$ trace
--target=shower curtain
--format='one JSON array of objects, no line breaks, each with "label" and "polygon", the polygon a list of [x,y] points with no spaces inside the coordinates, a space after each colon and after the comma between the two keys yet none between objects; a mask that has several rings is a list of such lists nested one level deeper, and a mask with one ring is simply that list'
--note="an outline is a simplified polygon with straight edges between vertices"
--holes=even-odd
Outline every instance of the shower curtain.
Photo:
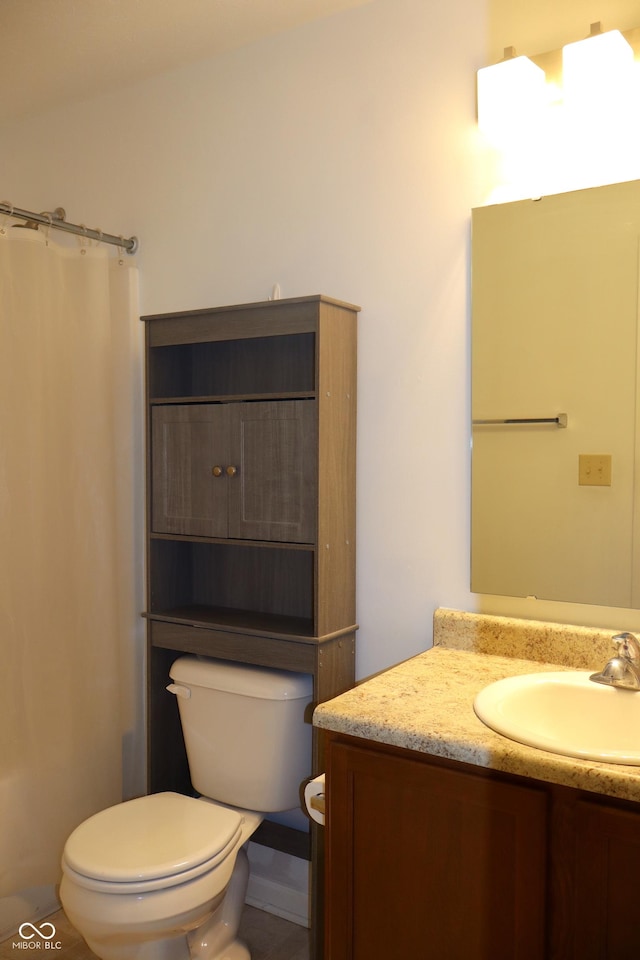
[{"label": "shower curtain", "polygon": [[87,816],[122,799],[122,756],[130,765],[140,702],[138,653],[142,564],[136,531],[141,525],[140,476],[139,328],[136,310],[137,272],[130,258],[102,245],[52,241],[37,230],[0,225],[0,669],[0,934],[9,935],[18,924],[45,914],[60,876],[60,857],[66,837]]}]

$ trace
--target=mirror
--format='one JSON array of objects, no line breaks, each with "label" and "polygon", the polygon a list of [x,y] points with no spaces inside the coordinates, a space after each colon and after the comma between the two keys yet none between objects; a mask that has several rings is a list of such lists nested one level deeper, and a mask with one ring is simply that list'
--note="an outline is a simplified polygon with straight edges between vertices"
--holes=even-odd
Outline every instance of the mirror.
[{"label": "mirror", "polygon": [[636,473],[640,474],[640,417],[637,410],[640,217],[640,180],[536,199],[478,208],[472,212],[472,486],[471,587],[473,592],[640,608],[640,503]]}]

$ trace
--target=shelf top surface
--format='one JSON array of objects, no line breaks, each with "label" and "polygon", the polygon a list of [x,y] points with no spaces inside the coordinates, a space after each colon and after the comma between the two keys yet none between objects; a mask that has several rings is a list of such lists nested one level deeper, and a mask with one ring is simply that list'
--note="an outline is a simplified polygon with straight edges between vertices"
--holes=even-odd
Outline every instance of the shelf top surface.
[{"label": "shelf top surface", "polygon": [[188,318],[212,314],[243,310],[260,309],[283,306],[293,306],[312,303],[324,303],[360,313],[361,307],[347,302],[320,294],[308,296],[261,301],[181,311],[169,312],[159,314],[140,316],[142,321]]},{"label": "shelf top surface", "polygon": [[221,404],[235,402],[256,402],[288,400],[313,400],[317,398],[317,392],[314,390],[282,392],[276,391],[270,393],[248,394],[250,393],[194,396],[189,395],[183,396],[150,396],[149,403],[155,405],[176,405],[195,404],[216,403]]},{"label": "shelf top surface", "polygon": [[271,615],[264,615],[246,612],[217,609],[194,606],[163,611],[148,612],[142,615],[149,620],[217,630],[234,634],[259,636],[308,644],[318,644],[331,639],[354,632],[358,629],[358,625],[354,624],[326,635],[319,636],[314,634],[312,622],[306,619]]}]

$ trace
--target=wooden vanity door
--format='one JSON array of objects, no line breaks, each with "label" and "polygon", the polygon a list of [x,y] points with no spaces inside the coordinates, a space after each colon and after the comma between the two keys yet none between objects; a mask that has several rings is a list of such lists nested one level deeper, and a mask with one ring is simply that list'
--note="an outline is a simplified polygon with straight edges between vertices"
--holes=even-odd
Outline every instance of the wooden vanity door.
[{"label": "wooden vanity door", "polygon": [[545,960],[546,829],[547,801],[543,791],[468,773],[433,762],[414,760],[409,752],[364,747],[331,738],[328,744],[327,896],[327,960]]},{"label": "wooden vanity door", "polygon": [[560,904],[558,915],[563,927],[564,938],[558,938],[559,947],[553,957],[564,960],[636,960],[640,955],[640,936],[638,930],[638,878],[640,859],[640,813],[626,809],[618,809],[609,804],[583,799],[578,802],[572,812],[568,835],[558,840],[567,844],[565,870],[571,880],[564,886],[565,902]]}]

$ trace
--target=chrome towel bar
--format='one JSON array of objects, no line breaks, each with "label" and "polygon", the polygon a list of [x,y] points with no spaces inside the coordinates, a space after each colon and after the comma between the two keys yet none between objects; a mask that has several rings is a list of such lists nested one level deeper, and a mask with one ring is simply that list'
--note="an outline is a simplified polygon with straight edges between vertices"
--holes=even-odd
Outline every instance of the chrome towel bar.
[{"label": "chrome towel bar", "polygon": [[474,419],[471,425],[517,425],[540,424],[554,424],[561,428],[566,428],[568,424],[568,418],[566,413],[559,413],[556,417],[542,418],[518,418],[496,419]]}]

